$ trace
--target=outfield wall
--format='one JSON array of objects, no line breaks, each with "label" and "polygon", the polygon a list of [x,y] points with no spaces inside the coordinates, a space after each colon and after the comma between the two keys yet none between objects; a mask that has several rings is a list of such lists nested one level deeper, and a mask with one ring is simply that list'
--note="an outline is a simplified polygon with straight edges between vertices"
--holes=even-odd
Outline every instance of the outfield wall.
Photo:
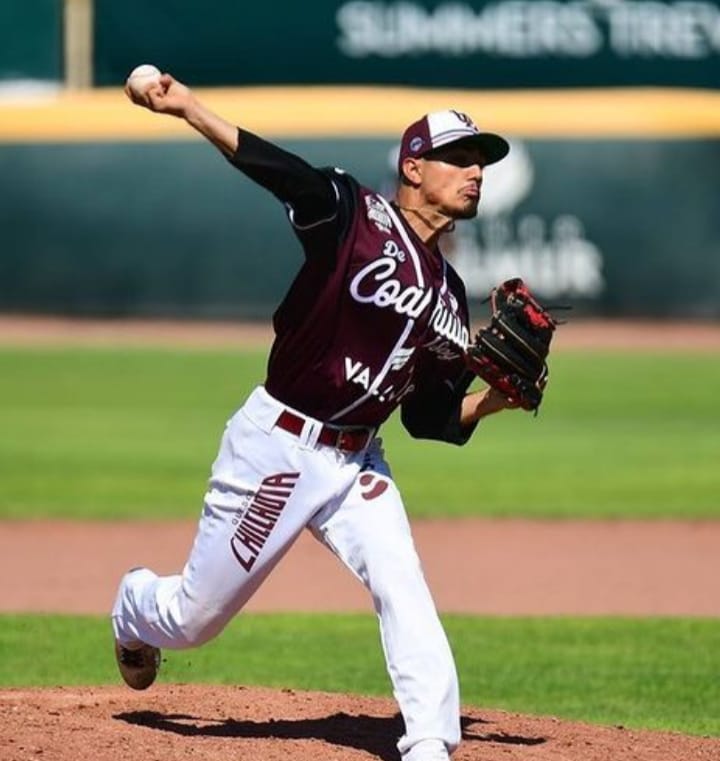
[{"label": "outfield wall", "polygon": [[26,83],[31,80],[46,83],[60,83],[63,78],[62,25],[63,3],[58,0],[3,0],[0,4],[0,86],[5,81]]},{"label": "outfield wall", "polygon": [[[568,302],[580,315],[720,318],[720,194],[716,191],[720,157],[720,93],[646,90],[631,91],[498,93],[316,88],[250,89],[203,92],[213,108],[320,165],[339,165],[368,185],[392,192],[395,137],[407,123],[424,111],[452,105],[466,109],[485,127],[509,135],[513,146],[509,159],[487,170],[481,216],[446,238],[445,249],[465,278],[472,298],[479,301],[502,278],[521,273],[544,298]],[[103,315],[268,317],[302,258],[279,203],[241,176],[182,123],[131,107],[117,90],[102,91],[0,107],[0,311]]]}]

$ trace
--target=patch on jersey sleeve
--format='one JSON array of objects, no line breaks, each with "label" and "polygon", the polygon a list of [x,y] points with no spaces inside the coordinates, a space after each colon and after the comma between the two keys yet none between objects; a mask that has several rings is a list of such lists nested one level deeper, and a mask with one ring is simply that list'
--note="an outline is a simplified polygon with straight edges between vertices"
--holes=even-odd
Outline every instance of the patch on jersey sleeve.
[{"label": "patch on jersey sleeve", "polygon": [[383,204],[380,199],[375,196],[370,195],[366,195],[365,200],[367,211],[367,219],[374,224],[379,231],[386,233],[390,232],[392,225],[392,221]]}]

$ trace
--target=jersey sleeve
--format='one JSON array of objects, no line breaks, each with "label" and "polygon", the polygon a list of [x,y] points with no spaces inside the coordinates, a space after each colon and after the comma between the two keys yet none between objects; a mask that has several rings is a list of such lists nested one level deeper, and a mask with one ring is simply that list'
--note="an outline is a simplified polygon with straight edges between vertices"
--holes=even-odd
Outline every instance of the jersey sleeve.
[{"label": "jersey sleeve", "polygon": [[413,438],[437,440],[458,445],[464,445],[471,437],[477,425],[462,426],[460,420],[462,402],[475,376],[464,367],[464,362],[453,363],[452,372],[431,372],[425,371],[421,377],[425,378],[403,402],[401,409],[401,419],[404,426]]},{"label": "jersey sleeve", "polygon": [[252,180],[269,191],[284,204],[290,221],[307,254],[334,253],[338,243],[344,236],[352,218],[355,192],[351,178],[339,170],[314,167],[298,156],[239,127],[238,132],[238,147],[234,155],[229,158],[230,163]]}]

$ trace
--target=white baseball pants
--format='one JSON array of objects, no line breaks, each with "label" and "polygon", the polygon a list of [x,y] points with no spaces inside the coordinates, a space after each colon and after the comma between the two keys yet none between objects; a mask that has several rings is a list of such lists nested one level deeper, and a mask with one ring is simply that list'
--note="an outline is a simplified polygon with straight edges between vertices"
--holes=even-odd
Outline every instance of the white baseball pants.
[{"label": "white baseball pants", "polygon": [[259,386],[227,424],[212,472],[194,544],[182,574],[160,578],[148,569],[133,570],[123,577],[111,616],[116,637],[125,646],[140,642],[163,648],[177,649],[197,646],[213,638],[239,612],[306,526],[350,569],[370,591],[378,618],[383,649],[395,696],[407,728],[397,747],[403,754],[423,739],[440,738],[451,752],[460,742],[458,682],[453,657],[416,554],[406,513],[377,438],[364,451],[349,453],[316,443],[320,424],[308,417],[299,437],[274,425],[285,407]]}]

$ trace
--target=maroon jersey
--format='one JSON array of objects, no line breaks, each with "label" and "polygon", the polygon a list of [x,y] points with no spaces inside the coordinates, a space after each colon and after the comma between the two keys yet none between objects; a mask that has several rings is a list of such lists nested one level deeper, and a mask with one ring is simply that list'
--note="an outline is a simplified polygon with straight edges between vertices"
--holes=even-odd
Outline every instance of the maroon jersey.
[{"label": "maroon jersey", "polygon": [[240,132],[244,152],[238,151],[233,163],[284,201],[293,228],[305,251],[305,261],[273,318],[276,338],[271,351],[265,385],[269,393],[290,406],[313,417],[337,425],[380,426],[399,404],[403,404],[403,422],[413,435],[464,443],[475,426],[459,430],[459,404],[472,376],[465,369],[463,353],[469,339],[467,302],[463,282],[437,248],[429,249],[406,222],[396,205],[339,170],[319,170],[248,133]]}]

